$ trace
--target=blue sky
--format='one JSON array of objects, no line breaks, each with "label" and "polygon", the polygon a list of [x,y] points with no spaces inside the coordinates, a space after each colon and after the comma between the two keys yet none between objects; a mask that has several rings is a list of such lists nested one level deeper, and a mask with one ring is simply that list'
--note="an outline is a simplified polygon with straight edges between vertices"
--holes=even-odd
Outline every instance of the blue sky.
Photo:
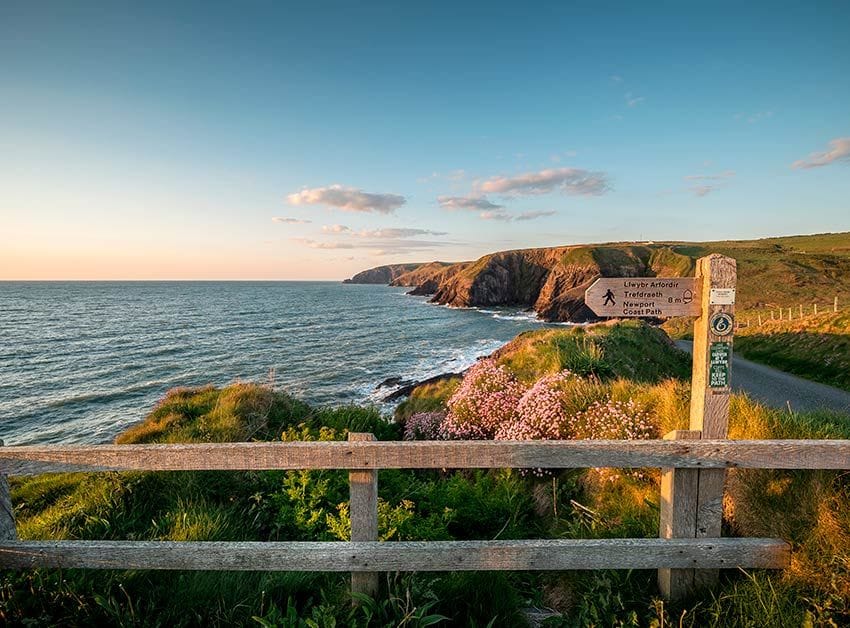
[{"label": "blue sky", "polygon": [[5,2],[0,3],[0,258],[0,278],[343,278],[364,267],[390,262],[469,259],[497,249],[636,239],[702,240],[850,230],[850,3],[786,3],[468,3],[241,3]]}]

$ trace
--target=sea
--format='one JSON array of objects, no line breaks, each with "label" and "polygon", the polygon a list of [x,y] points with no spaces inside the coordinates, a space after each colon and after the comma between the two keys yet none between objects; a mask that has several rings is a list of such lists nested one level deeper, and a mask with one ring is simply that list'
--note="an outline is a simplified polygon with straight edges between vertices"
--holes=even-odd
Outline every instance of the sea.
[{"label": "sea", "polygon": [[144,418],[170,388],[260,381],[316,405],[375,404],[389,415],[393,407],[381,401],[393,388],[376,388],[388,377],[421,380],[437,374],[463,370],[500,347],[520,332],[545,326],[532,312],[506,308],[462,309],[430,304],[425,297],[408,296],[404,288],[324,282],[0,282],[0,437],[8,445],[51,443],[105,443]]}]

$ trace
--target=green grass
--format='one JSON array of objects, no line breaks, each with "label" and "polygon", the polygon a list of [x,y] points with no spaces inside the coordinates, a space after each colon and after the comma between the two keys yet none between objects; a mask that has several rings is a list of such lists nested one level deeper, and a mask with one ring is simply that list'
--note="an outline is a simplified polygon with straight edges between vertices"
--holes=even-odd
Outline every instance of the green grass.
[{"label": "green grass", "polygon": [[402,421],[411,415],[417,413],[437,411],[443,408],[446,402],[457,389],[462,379],[461,377],[453,377],[417,386],[406,400],[399,404],[395,413],[396,419]]},{"label": "green grass", "polygon": [[505,365],[523,381],[530,383],[545,375],[568,369],[580,375],[593,375],[601,377],[623,377],[642,382],[655,382],[668,377],[686,377],[689,372],[689,360],[671,342],[664,332],[639,321],[626,321],[556,329],[536,330],[521,334],[494,355],[498,362]]},{"label": "green grass", "polygon": [[836,313],[831,312],[789,321],[768,321],[760,327],[756,325],[740,330],[735,339],[735,350],[744,357],[810,379],[850,391],[850,309]]},{"label": "green grass", "polygon": [[[0,572],[0,623],[12,625],[175,625],[366,626],[426,625],[431,621],[458,626],[523,626],[523,608],[549,608],[561,613],[545,626],[836,626],[850,623],[850,477],[834,472],[735,470],[729,474],[724,516],[725,535],[784,537],[793,544],[793,565],[783,572],[725,572],[717,588],[671,605],[659,600],[653,572],[610,571],[542,573],[385,574],[380,595],[353,610],[344,574],[50,570]],[[346,471],[55,474],[11,481],[21,538],[62,539],[243,540],[332,540],[349,538],[348,484]],[[568,470],[541,480],[514,470],[425,471],[384,470],[379,479],[379,535],[384,540],[655,537],[658,533],[659,494],[658,471]],[[658,433],[687,427],[689,400],[686,359],[672,349],[662,331],[636,322],[575,329],[542,330],[520,336],[500,353],[501,362],[529,381],[567,365],[589,376],[572,382],[570,406],[576,411],[603,397],[632,402],[654,419]],[[171,392],[152,412],[148,419],[120,438],[122,442],[220,441],[230,439],[339,440],[350,430],[371,431],[381,439],[399,439],[401,428],[370,408],[316,409],[261,387],[244,384],[220,389],[209,388]],[[730,432],[731,438],[850,438],[850,417],[827,414],[793,414],[767,409],[741,396],[732,396]],[[438,407],[457,383],[443,382],[419,393],[416,403]]]},{"label": "green grass", "polygon": [[[21,572],[0,572],[0,624],[55,625],[237,625],[249,623],[300,626],[309,620],[324,625],[396,625],[405,618],[412,627],[440,614],[485,625],[495,617],[498,624],[515,623],[528,579],[516,574],[480,575],[465,581],[455,576],[389,579],[379,600],[352,611],[345,574],[105,571],[41,569]],[[191,541],[338,540],[348,538],[348,476],[341,471],[48,474],[31,478],[13,478],[11,485],[21,539],[113,539]],[[342,440],[349,431],[369,431],[381,439],[400,439],[400,428],[370,408],[313,409],[283,394],[255,385],[240,384],[229,387],[175,390],[168,394],[144,421],[116,439],[123,443],[219,442],[236,439]],[[524,481],[516,473],[474,471],[467,473],[389,470],[381,472],[379,512],[380,536],[387,541],[413,539],[520,538],[544,533],[533,517],[533,506]],[[500,589],[483,588],[463,605],[462,592],[470,581],[500,583]]]}]

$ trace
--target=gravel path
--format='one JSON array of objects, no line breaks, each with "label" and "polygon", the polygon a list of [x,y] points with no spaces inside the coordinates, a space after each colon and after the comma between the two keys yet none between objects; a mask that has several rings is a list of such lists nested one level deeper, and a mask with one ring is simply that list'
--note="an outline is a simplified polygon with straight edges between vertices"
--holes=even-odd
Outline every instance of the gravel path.
[{"label": "gravel path", "polygon": [[[732,384],[735,391],[745,392],[748,396],[769,406],[785,409],[789,407],[794,411],[807,411],[825,409],[843,413],[850,415],[850,393],[837,388],[804,379],[745,359],[733,354],[732,369]],[[692,342],[679,340],[675,342],[679,348],[690,353],[692,349]]]}]

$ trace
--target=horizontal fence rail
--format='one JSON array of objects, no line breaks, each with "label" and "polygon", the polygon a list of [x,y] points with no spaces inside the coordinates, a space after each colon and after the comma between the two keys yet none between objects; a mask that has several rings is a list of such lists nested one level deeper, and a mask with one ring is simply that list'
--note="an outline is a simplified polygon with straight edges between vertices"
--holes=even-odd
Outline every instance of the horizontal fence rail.
[{"label": "horizontal fence rail", "polygon": [[[352,591],[377,595],[379,571],[659,569],[659,586],[666,597],[686,595],[696,581],[696,575],[722,568],[785,568],[790,562],[790,546],[781,539],[749,538],[719,538],[719,533],[694,534],[692,528],[701,508],[718,509],[723,495],[700,506],[693,485],[697,474],[718,472],[704,469],[749,468],[772,469],[850,469],[850,440],[701,440],[699,431],[670,432],[664,440],[494,441],[375,441],[371,434],[350,434],[347,442],[276,442],[197,444],[28,446],[0,447],[0,568],[56,567],[61,568],[301,571],[352,572]],[[351,490],[352,542],[166,542],[144,541],[18,541],[6,477],[50,472],[240,470],[297,470],[302,469],[348,469]],[[661,492],[661,536],[674,538],[642,539],[452,541],[438,542],[378,542],[377,479],[379,469],[582,468],[592,467],[661,467],[664,471]]]},{"label": "horizontal fence rail", "polygon": [[0,447],[0,474],[25,475],[52,472],[97,471],[266,470],[327,469],[369,470],[388,469],[539,468],[636,468],[645,467],[680,468],[850,469],[850,440],[713,440],[662,440],[481,441],[437,441],[271,442],[196,444],[33,446]]},{"label": "horizontal fence rail", "polygon": [[781,540],[756,538],[716,538],[710,539],[509,540],[501,541],[370,542],[155,542],[121,541],[23,541],[0,543],[0,564],[4,567],[21,569],[35,567],[113,569],[232,570],[347,572],[499,570],[567,570],[622,569],[757,567],[780,568],[789,564],[789,545]]}]

